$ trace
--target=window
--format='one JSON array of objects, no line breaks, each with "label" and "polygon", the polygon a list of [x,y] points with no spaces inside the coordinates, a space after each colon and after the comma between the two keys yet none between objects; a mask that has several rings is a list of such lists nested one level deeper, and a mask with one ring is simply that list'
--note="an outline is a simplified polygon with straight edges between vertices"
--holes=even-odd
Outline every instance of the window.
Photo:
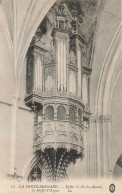
[{"label": "window", "polygon": [[70,107],[69,110],[69,121],[76,122],[75,107],[74,109],[74,107]]},{"label": "window", "polygon": [[54,108],[52,106],[48,106],[45,111],[45,119],[48,120],[54,120]]},{"label": "window", "polygon": [[66,120],[66,110],[64,106],[60,105],[57,110],[57,119],[60,120]]}]

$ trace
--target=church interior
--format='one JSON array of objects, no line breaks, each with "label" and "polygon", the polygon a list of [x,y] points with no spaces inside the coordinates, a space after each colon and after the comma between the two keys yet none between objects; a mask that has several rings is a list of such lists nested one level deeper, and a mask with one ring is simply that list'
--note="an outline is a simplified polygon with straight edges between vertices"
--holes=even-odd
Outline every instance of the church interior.
[{"label": "church interior", "polygon": [[122,178],[122,132],[121,128],[122,124],[122,74],[121,9],[121,0],[35,0],[1,0],[0,3],[0,114],[0,178],[21,179],[29,181],[59,181],[89,178]]}]

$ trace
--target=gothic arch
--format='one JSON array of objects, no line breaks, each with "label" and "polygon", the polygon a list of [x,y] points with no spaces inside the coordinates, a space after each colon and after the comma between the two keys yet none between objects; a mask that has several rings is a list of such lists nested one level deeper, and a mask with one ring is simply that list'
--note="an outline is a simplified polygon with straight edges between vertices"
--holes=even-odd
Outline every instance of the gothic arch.
[{"label": "gothic arch", "polygon": [[[94,130],[95,136],[93,137],[96,142],[94,148],[92,149],[96,149],[96,159],[93,161],[97,164],[96,166],[98,167],[94,167],[93,172],[94,176],[110,176],[112,175],[113,167],[111,153],[112,155],[111,144],[111,132],[112,134],[111,127],[111,105],[113,94],[117,81],[121,74],[121,69],[118,74],[118,68],[119,70],[121,66],[120,57],[122,52],[121,43],[121,24],[120,24],[112,40],[106,55],[101,69],[99,78],[97,86],[95,102],[95,106],[93,105],[95,109],[94,109],[95,123],[93,122],[95,126],[95,131],[94,129],[92,129],[93,125],[91,123],[91,134],[93,131]],[[94,68],[94,74],[97,73],[97,69]],[[94,104],[93,100],[92,102],[91,100],[91,107],[93,102],[93,104]],[[91,82],[93,82],[94,84],[94,82],[91,78]]]},{"label": "gothic arch", "polygon": [[111,85],[116,78],[115,79],[115,74],[117,69],[118,63],[119,58],[122,51],[121,44],[121,28],[122,24],[120,24],[110,45],[107,53],[103,63],[102,68],[99,79],[97,89],[96,96],[95,113],[95,114],[99,116],[102,115],[107,115],[110,113],[110,109],[111,93],[113,90],[113,86]]},{"label": "gothic arch", "polygon": [[122,152],[117,159],[116,162],[115,167],[114,165],[113,176],[115,178],[122,178]]},{"label": "gothic arch", "polygon": [[36,155],[34,156],[33,156],[28,160],[23,169],[22,175],[24,180],[27,180],[29,175],[29,174],[35,165],[37,164],[40,159],[40,157],[39,159]]}]

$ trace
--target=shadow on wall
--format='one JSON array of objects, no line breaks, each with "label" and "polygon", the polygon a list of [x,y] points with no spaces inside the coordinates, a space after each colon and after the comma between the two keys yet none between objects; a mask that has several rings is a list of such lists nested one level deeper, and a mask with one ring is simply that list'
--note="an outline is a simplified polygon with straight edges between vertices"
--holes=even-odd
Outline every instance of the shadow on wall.
[{"label": "shadow on wall", "polygon": [[122,154],[121,154],[118,159],[115,165],[113,173],[113,177],[116,178],[122,178]]}]

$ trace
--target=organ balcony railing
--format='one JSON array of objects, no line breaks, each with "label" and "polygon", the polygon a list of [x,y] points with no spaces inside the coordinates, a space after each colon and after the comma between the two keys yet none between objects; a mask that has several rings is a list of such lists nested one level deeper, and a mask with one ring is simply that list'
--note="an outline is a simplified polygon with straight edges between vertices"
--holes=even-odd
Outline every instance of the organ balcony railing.
[{"label": "organ balcony railing", "polygon": [[67,121],[43,121],[39,123],[34,127],[34,136],[33,147],[33,151],[35,152],[39,150],[43,150],[42,151],[47,148],[56,148],[54,149],[60,148],[64,148],[67,150],[77,150],[77,152],[78,154],[83,153],[84,148],[83,133],[83,126],[76,123],[71,122]]}]

